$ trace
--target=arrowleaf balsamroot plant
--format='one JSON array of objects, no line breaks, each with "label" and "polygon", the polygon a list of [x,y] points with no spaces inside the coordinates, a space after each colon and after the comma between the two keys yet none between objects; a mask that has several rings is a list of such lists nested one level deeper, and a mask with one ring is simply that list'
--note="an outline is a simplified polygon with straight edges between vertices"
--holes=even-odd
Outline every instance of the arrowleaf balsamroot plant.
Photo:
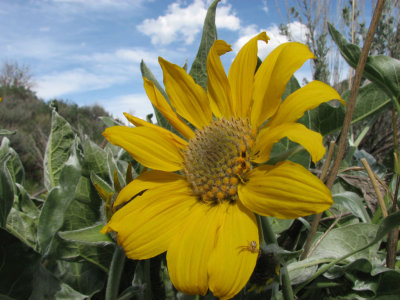
[{"label": "arrowleaf balsamroot plant", "polygon": [[216,40],[210,50],[207,59],[207,92],[190,77],[184,69],[163,59],[159,59],[163,72],[165,88],[171,104],[166,100],[151,81],[144,79],[144,86],[150,100],[181,136],[163,128],[125,113],[125,117],[137,127],[117,126],[107,128],[103,134],[111,143],[122,147],[137,161],[151,170],[143,173],[121,190],[114,204],[115,212],[102,232],[116,231],[118,243],[124,248],[128,259],[148,259],[167,251],[168,272],[175,287],[184,293],[205,295],[208,290],[221,299],[232,298],[245,286],[254,270],[259,252],[259,228],[255,214],[283,218],[295,218],[321,212],[333,205],[330,191],[321,181],[302,166],[286,160],[273,165],[264,164],[269,160],[272,146],[285,137],[303,146],[310,154],[313,162],[319,161],[325,153],[321,135],[296,122],[307,111],[333,99],[343,100],[333,88],[319,81],[314,81],[294,92],[281,103],[281,98],[287,83],[297,69],[314,56],[304,44],[293,42],[282,44],[270,53],[256,71],[257,61],[258,41],[268,42],[268,36],[263,31],[246,43],[238,53],[231,66],[227,77],[219,57],[232,49],[223,40]]}]

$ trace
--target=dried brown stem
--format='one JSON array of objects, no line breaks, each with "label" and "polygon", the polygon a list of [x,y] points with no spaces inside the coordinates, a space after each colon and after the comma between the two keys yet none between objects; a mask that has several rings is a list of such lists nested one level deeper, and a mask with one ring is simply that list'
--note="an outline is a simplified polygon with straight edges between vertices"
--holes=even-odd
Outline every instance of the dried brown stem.
[{"label": "dried brown stem", "polygon": [[379,0],[376,6],[362,51],[357,66],[354,81],[351,90],[351,92],[348,103],[344,122],[341,133],[339,142],[337,155],[330,173],[327,183],[328,188],[332,187],[337,175],[339,167],[344,155],[347,139],[347,135],[350,127],[355,105],[356,100],[364,69],[365,65],[368,55],[379,20],[384,6],[385,0]]},{"label": "dried brown stem", "polygon": [[382,214],[385,218],[388,216],[388,212],[382,195],[375,179],[375,175],[371,169],[366,159],[362,157],[361,161],[363,164],[370,178],[370,180],[372,184],[378,199],[379,204],[381,208]]}]

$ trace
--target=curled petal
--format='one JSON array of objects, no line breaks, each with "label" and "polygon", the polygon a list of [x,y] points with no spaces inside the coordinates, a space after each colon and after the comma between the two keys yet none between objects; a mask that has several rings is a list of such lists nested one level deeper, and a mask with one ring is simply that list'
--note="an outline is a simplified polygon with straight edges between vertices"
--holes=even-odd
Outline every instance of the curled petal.
[{"label": "curled petal", "polygon": [[322,181],[300,165],[289,161],[285,161],[274,166],[265,165],[254,169],[248,174],[246,183],[239,186],[238,193],[241,202],[250,210],[264,216],[272,216],[284,219],[287,219],[319,213],[329,208],[333,203],[331,194],[329,190]]},{"label": "curled petal", "polygon": [[324,83],[319,81],[313,81],[291,94],[283,101],[275,115],[268,121],[268,126],[276,126],[283,123],[290,122],[295,122],[304,115],[305,112],[319,106],[321,103],[330,101],[336,99],[345,104],[345,102],[336,91],[336,90]]},{"label": "curled petal", "polygon": [[230,299],[242,289],[248,281],[254,269],[259,253],[259,239],[257,222],[254,214],[248,210],[240,203],[233,205],[226,202],[221,205],[225,211],[224,223],[219,230],[218,238],[216,246],[211,255],[208,265],[209,283],[209,287],[215,296],[221,299]]},{"label": "curled petal", "polygon": [[298,123],[285,123],[275,127],[267,127],[261,130],[256,140],[256,143],[252,150],[251,160],[257,163],[262,163],[269,160],[271,150],[274,144],[283,138],[286,137],[295,142],[303,146],[310,154],[313,162],[319,161],[324,155],[326,150],[323,144],[323,139],[321,134],[307,128],[303,125]]},{"label": "curled petal", "polygon": [[257,44],[258,40],[264,40],[267,44],[269,38],[264,31],[253,38],[241,48],[231,66],[228,74],[228,78],[232,93],[233,109],[236,117],[244,118],[248,117],[249,111],[251,105],[253,90],[254,75],[257,63],[257,54],[258,48]]},{"label": "curled petal", "polygon": [[192,77],[186,73],[184,69],[163,59],[160,56],[159,62],[163,70],[165,88],[172,105],[176,110],[176,112],[192,124],[197,128],[201,128],[209,124],[212,120],[212,113],[206,92],[202,88],[202,87],[195,83]]},{"label": "curled petal", "polygon": [[170,132],[166,134],[164,129],[154,125],[155,127],[142,126],[134,128],[123,126],[115,126],[107,128],[103,133],[104,137],[110,142],[123,148],[136,160],[148,168],[166,171],[176,171],[182,169],[183,155],[182,150],[185,146],[181,144],[187,142]]},{"label": "curled petal", "polygon": [[255,76],[253,96],[254,100],[251,113],[251,122],[253,127],[258,128],[261,124],[275,113],[281,102],[281,97],[286,87],[287,83],[296,70],[300,68],[307,59],[315,58],[306,45],[295,42],[291,42],[282,44],[273,50],[265,59],[257,71]]},{"label": "curled petal", "polygon": [[208,76],[207,87],[207,91],[210,102],[211,107],[213,112],[216,117],[221,118],[221,117],[228,118],[232,117],[232,103],[230,86],[222,64],[219,56],[224,54],[229,51],[231,51],[231,47],[225,41],[221,40],[216,40],[210,50],[207,59],[207,70]]},{"label": "curled petal", "polygon": [[[124,188],[121,192],[117,201],[127,203],[123,207],[118,210],[112,217],[108,224],[102,230],[103,233],[111,231],[117,232],[117,236],[118,244],[122,246],[127,256],[132,259],[147,259],[165,252],[178,231],[186,222],[192,207],[197,201],[195,197],[192,196],[190,188],[182,177],[173,173],[168,173],[157,171],[148,171],[145,176],[140,176]],[[137,194],[138,189],[142,189],[141,193]]]}]

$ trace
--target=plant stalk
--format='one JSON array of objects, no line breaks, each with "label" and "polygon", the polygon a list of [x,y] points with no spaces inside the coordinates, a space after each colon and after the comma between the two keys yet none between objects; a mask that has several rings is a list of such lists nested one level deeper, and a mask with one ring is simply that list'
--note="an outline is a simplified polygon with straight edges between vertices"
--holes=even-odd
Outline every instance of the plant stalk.
[{"label": "plant stalk", "polygon": [[112,259],[110,268],[106,290],[105,300],[116,300],[118,296],[119,289],[121,277],[124,268],[125,262],[126,257],[123,248],[118,245],[116,245]]},{"label": "plant stalk", "polygon": [[[285,263],[281,268],[283,300],[293,300],[294,298],[293,290],[292,289],[289,274],[287,268]],[[278,245],[276,237],[273,231],[272,230],[268,217],[258,217],[262,219],[261,220],[262,229],[265,241],[267,244],[273,244]]]}]

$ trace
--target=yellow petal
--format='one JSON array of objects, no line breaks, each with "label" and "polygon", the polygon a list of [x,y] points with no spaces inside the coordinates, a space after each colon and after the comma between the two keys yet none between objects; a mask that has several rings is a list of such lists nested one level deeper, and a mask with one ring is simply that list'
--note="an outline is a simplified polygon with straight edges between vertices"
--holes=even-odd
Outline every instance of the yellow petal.
[{"label": "yellow petal", "polygon": [[134,128],[123,126],[114,126],[106,129],[103,133],[104,137],[110,142],[123,148],[136,160],[140,163],[149,168],[166,171],[176,171],[182,169],[183,155],[181,150],[183,146],[175,140],[179,140],[179,136],[173,139],[160,128],[147,127],[143,126]]},{"label": "yellow petal", "polygon": [[247,176],[248,181],[244,184],[239,186],[238,193],[240,200],[247,208],[256,213],[261,215],[287,219],[319,213],[329,208],[332,204],[332,197],[329,190],[320,179],[315,176],[303,167],[290,161],[286,161],[272,166],[265,165],[254,169]]},{"label": "yellow petal", "polygon": [[261,130],[257,137],[255,146],[253,147],[251,160],[257,163],[262,163],[268,161],[270,157],[270,154],[273,144],[285,137],[289,138],[290,140],[303,146],[310,154],[313,162],[319,161],[324,155],[326,150],[323,144],[323,139],[320,133],[318,133],[307,128],[303,125],[298,123],[285,123],[275,127],[267,127]]},{"label": "yellow petal", "polygon": [[337,99],[345,105],[345,101],[340,96],[335,89],[324,83],[319,81],[313,81],[291,94],[283,101],[275,115],[268,121],[268,126],[275,126],[287,122],[295,122],[304,115],[305,111],[312,109],[318,106],[322,103]]},{"label": "yellow petal", "polygon": [[178,234],[170,245],[167,252],[167,262],[170,278],[174,286],[183,293],[206,295],[208,288],[208,274],[207,269],[209,258],[217,240],[217,235],[218,229],[221,225],[223,220],[223,212],[220,205],[214,206],[209,206],[200,202],[194,206],[186,224],[183,226],[181,232]]},{"label": "yellow petal", "polygon": [[137,196],[142,194],[145,190],[154,190],[160,188],[164,185],[172,186],[174,183],[178,186],[182,186],[188,183],[184,178],[184,177],[175,173],[168,172],[155,170],[151,170],[141,174],[137,177],[124,188],[120,192],[114,204],[114,209],[116,209],[123,204],[129,202],[133,198]]},{"label": "yellow petal", "polygon": [[124,113],[124,115],[127,119],[129,122],[138,127],[143,126],[153,128],[156,130],[161,132],[167,136],[172,140],[177,143],[178,147],[181,148],[185,148],[187,144],[187,142],[175,134],[168,130],[159,126],[141,119],[131,115],[127,113]]},{"label": "yellow petal", "polygon": [[147,79],[143,77],[144,83],[144,87],[146,91],[147,95],[152,103],[161,113],[172,126],[187,139],[190,139],[194,137],[194,133],[192,129],[187,125],[185,123],[172,109],[164,97],[157,88],[154,83]]},{"label": "yellow petal", "polygon": [[184,69],[163,59],[160,56],[159,62],[163,70],[165,88],[172,106],[176,109],[176,112],[196,127],[201,128],[209,124],[212,120],[212,113],[206,92],[202,88],[202,87],[195,83],[192,77],[186,73]]},{"label": "yellow petal", "polygon": [[228,78],[231,89],[234,113],[236,117],[244,118],[248,117],[248,115],[252,99],[255,68],[257,64],[257,53],[258,49],[257,44],[257,40],[264,40],[267,44],[269,38],[264,31],[253,38],[241,48],[231,66],[228,74]]},{"label": "yellow petal", "polygon": [[[197,202],[196,198],[192,195],[190,188],[182,177],[176,178],[178,175],[171,173],[165,173],[160,175],[158,171],[149,171],[144,177],[149,180],[153,179],[153,182],[147,181],[142,188],[146,187],[144,191],[138,195],[136,192],[143,181],[142,179],[136,179],[123,189],[119,198],[134,198],[124,206],[117,211],[103,230],[103,231],[113,231],[117,232],[117,236],[118,244],[124,248],[127,256],[132,259],[147,259],[165,252],[179,229],[185,224],[190,212],[192,206]],[[171,174],[169,181],[166,174]],[[157,180],[161,177],[161,181]]]},{"label": "yellow petal", "polygon": [[225,211],[225,219],[223,224],[219,231],[216,249],[212,252],[210,260],[208,264],[209,284],[210,289],[217,298],[224,299],[230,299],[243,289],[243,288],[248,281],[255,267],[259,251],[259,239],[257,222],[254,214],[248,210],[239,203],[235,205],[226,202],[221,205]]},{"label": "yellow petal", "polygon": [[295,71],[301,67],[306,60],[314,57],[306,45],[295,42],[291,42],[282,44],[273,50],[265,59],[257,71],[255,76],[253,97],[254,101],[251,113],[251,123],[254,128],[258,128],[262,123],[273,115],[281,102],[281,97],[286,87],[287,83]]},{"label": "yellow petal", "polygon": [[208,76],[207,87],[207,91],[210,102],[211,108],[215,116],[219,118],[223,117],[228,118],[232,117],[232,103],[230,86],[222,64],[219,56],[220,56],[231,50],[231,47],[225,41],[221,40],[216,40],[210,50],[207,59],[207,72]]}]

